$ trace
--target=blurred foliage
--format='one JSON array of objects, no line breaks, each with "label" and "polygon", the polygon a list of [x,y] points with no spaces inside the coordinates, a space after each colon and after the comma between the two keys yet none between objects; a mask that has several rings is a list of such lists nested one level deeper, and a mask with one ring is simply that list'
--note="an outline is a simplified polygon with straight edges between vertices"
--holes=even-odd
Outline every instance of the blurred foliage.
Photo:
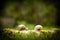
[{"label": "blurred foliage", "polygon": [[55,25],[56,19],[56,7],[55,9],[54,4],[50,4],[47,2],[45,2],[42,0],[43,1],[39,0],[41,1],[35,0],[23,0],[20,2],[7,2],[3,11],[4,14],[3,15],[8,17],[12,17],[16,19],[16,20],[20,20],[21,22],[21,20],[26,21],[29,23],[37,24],[46,25]]}]

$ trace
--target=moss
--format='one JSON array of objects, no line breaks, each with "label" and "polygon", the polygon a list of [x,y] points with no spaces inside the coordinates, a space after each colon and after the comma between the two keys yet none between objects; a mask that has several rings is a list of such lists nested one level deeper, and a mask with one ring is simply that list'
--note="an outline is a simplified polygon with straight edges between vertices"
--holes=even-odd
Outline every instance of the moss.
[{"label": "moss", "polygon": [[[41,31],[41,35],[39,36],[38,37],[35,33],[31,33],[28,35],[23,34],[19,33],[18,32],[13,34],[9,31],[8,30],[4,30],[4,34],[3,32],[2,37],[3,35],[2,39],[4,40],[5,39],[6,40],[52,40],[52,37],[53,33],[51,33],[51,32],[47,30],[43,31]],[[4,39],[3,39],[3,38],[4,38]]]}]

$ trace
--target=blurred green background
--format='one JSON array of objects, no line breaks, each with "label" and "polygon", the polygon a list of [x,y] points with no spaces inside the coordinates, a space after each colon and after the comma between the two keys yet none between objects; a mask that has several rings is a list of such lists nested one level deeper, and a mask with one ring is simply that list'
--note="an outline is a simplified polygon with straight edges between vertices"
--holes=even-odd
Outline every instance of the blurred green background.
[{"label": "blurred green background", "polygon": [[23,24],[31,28],[32,26],[32,29],[35,25],[39,24],[43,26],[44,27],[55,27],[56,25],[57,18],[56,13],[57,15],[57,10],[55,6],[55,4],[48,2],[50,1],[46,2],[48,1],[38,0],[23,0],[21,1],[7,1],[9,2],[6,1],[3,9],[2,10],[2,15],[1,13],[2,18],[1,16],[1,22],[2,26],[7,27],[15,27],[19,25],[19,24]]}]

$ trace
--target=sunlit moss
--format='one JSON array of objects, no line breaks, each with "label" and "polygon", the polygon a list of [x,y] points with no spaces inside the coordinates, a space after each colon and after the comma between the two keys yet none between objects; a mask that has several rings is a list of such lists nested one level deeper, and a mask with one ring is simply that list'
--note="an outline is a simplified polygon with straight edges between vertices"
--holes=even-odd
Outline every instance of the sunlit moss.
[{"label": "sunlit moss", "polygon": [[[9,38],[13,40],[25,40],[26,39],[26,40],[49,40],[49,38],[51,38],[54,33],[52,33],[50,32],[51,30],[41,30],[42,34],[40,36],[37,36],[37,34],[34,33],[30,33],[29,35],[23,34],[22,33],[14,33],[13,35],[12,33],[4,32],[6,34],[7,37],[5,37],[5,39],[9,39]],[[9,31],[9,30],[4,30],[4,31]],[[7,28],[6,28],[7,29]],[[7,38],[8,37],[8,38]]]}]

